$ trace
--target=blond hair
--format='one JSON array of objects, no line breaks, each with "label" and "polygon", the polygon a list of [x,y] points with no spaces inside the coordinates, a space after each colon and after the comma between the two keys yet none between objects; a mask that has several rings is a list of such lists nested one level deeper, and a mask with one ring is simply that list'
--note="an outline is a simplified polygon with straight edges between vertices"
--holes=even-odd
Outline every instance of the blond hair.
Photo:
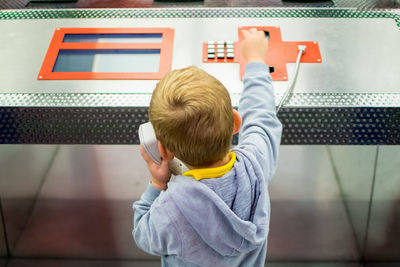
[{"label": "blond hair", "polygon": [[166,74],[156,86],[152,96],[149,111],[149,118],[154,128],[158,140],[178,158],[188,165],[195,167],[206,167],[220,160],[229,152],[232,140],[233,122],[233,112],[229,93],[223,85],[215,78],[199,68],[192,66],[186,68],[172,71]]}]

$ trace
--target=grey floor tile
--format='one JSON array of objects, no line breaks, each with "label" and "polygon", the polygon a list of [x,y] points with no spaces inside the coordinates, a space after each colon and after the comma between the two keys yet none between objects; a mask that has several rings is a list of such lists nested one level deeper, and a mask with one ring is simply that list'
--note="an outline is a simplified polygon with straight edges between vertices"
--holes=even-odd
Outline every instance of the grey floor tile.
[{"label": "grey floor tile", "polygon": [[[1,213],[0,216],[0,262],[1,264],[3,258],[7,257],[7,251],[5,238],[3,228],[4,230],[3,222],[2,224],[3,219]],[[0,267],[2,266],[0,263],[0,266]]]},{"label": "grey floor tile", "polygon": [[327,152],[326,147],[320,146],[305,147],[301,146],[281,146],[280,153],[280,160],[277,171],[271,183],[270,189],[271,201],[271,219],[267,258],[271,261],[355,261],[359,258],[357,247],[338,187]]},{"label": "grey floor tile", "polygon": [[140,155],[138,146],[62,146],[44,183],[30,218],[24,230],[18,243],[13,251],[14,255],[24,257],[118,259],[155,259],[135,246],[131,233],[133,226],[133,216],[132,203],[138,199],[148,184],[150,176]]},{"label": "grey floor tile", "polygon": [[56,145],[0,145],[0,193],[4,217],[7,230],[7,236],[10,247],[14,247],[29,216],[35,198],[39,190],[56,151]]},{"label": "grey floor tile", "polygon": [[267,267],[362,267],[360,264],[356,263],[345,263],[337,262],[333,263],[315,262],[303,262],[299,263],[295,262],[275,262],[273,263],[268,263],[264,266]]},{"label": "grey floor tile", "polygon": [[349,213],[350,220],[354,227],[355,234],[360,247],[365,247],[365,237],[368,218],[371,191],[374,173],[375,162],[376,158],[377,146],[329,146],[328,149],[337,173],[337,175]]},{"label": "grey floor tile", "polygon": [[363,266],[365,267],[399,267],[400,265],[400,261],[396,261],[398,262],[381,262],[367,263]]},{"label": "grey floor tile", "polygon": [[160,267],[161,265],[160,261],[107,261],[73,260],[35,260],[15,259],[10,261],[7,267],[55,267],[53,266],[62,267],[137,267]]},{"label": "grey floor tile", "polygon": [[371,209],[371,217],[369,227],[366,261],[400,261],[400,172],[400,146],[380,146],[377,165],[375,185],[373,199]]}]

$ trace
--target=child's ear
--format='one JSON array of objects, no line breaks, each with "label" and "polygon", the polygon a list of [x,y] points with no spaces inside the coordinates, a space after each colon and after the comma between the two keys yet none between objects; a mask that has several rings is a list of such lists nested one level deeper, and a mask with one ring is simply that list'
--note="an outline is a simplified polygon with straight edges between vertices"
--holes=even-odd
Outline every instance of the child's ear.
[{"label": "child's ear", "polygon": [[161,158],[168,161],[172,161],[174,157],[174,155],[159,141],[158,142],[158,150],[159,148]]},{"label": "child's ear", "polygon": [[242,119],[238,111],[234,109],[233,110],[233,119],[234,123],[233,128],[233,134],[234,134],[238,133],[241,127],[242,123]]}]

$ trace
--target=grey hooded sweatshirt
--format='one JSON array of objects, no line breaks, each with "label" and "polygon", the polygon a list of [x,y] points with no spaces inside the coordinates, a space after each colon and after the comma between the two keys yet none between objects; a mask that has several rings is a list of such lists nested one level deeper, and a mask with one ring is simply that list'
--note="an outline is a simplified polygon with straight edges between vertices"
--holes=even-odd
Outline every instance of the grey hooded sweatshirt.
[{"label": "grey hooded sweatshirt", "polygon": [[164,191],[159,190],[150,184],[139,200],[134,203],[134,225],[133,236],[138,246],[147,252],[162,257],[162,266],[201,266],[210,267],[225,266],[229,267],[240,266],[247,266],[251,267],[264,266],[266,255],[270,216],[270,202],[268,190],[268,184],[276,169],[282,126],[276,116],[274,94],[268,67],[262,63],[255,62],[247,64],[244,79],[244,86],[239,105],[239,112],[242,117],[243,123],[240,133],[238,146],[231,150],[237,155],[232,169],[220,177],[197,180],[191,177],[180,175],[173,178],[168,184],[168,189]]}]

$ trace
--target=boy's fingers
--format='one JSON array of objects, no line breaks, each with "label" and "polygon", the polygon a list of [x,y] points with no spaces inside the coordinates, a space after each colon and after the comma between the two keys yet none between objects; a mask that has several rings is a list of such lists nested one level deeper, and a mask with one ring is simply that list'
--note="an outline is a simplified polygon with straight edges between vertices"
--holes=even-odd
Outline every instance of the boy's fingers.
[{"label": "boy's fingers", "polygon": [[257,29],[253,28],[252,31],[253,29],[252,33],[259,38],[265,38],[265,32],[263,31],[258,31]]},{"label": "boy's fingers", "polygon": [[140,145],[140,151],[141,155],[146,162],[149,163],[152,161],[152,160],[148,154],[147,154],[142,145]]},{"label": "boy's fingers", "polygon": [[259,38],[263,38],[265,37],[265,33],[262,31],[260,31],[255,28],[252,28],[248,30],[242,30],[242,34],[244,35],[245,39],[250,38],[251,36],[255,37],[257,36]]},{"label": "boy's fingers", "polygon": [[168,170],[169,168],[169,161],[168,161],[164,159],[162,159],[161,162],[161,166],[160,166],[162,170]]},{"label": "boy's fingers", "polygon": [[242,34],[244,35],[245,39],[248,38],[249,34],[249,31],[247,30],[242,30]]}]

